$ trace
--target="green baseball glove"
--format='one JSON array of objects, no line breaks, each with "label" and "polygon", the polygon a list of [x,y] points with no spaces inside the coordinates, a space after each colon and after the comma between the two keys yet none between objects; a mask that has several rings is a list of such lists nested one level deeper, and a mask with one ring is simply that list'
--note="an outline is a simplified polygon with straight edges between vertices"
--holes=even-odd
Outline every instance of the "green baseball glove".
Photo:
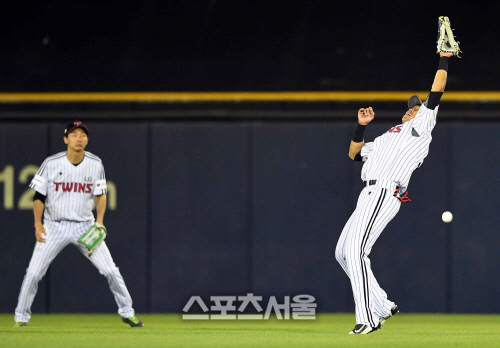
[{"label": "green baseball glove", "polygon": [[459,47],[459,42],[455,40],[455,36],[453,34],[453,29],[451,28],[451,24],[449,18],[445,16],[440,16],[438,22],[438,32],[437,49],[437,53],[442,52],[446,52],[453,53],[454,56],[461,58],[459,55],[462,52]]},{"label": "green baseball glove", "polygon": [[89,258],[93,252],[104,240],[106,238],[107,232],[106,228],[102,225],[96,222],[78,239],[78,242],[82,244],[86,247],[89,252]]}]

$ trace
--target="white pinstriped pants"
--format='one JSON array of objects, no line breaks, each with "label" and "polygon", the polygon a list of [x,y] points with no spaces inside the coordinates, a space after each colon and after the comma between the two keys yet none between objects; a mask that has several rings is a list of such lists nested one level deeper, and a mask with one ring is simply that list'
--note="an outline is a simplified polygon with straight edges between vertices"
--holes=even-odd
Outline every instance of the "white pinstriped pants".
[{"label": "white pinstriped pants", "polygon": [[115,264],[105,242],[102,242],[100,246],[93,252],[91,257],[88,257],[88,251],[82,244],[77,242],[78,238],[85,233],[94,221],[78,222],[63,221],[59,222],[51,221],[45,221],[44,226],[46,233],[46,243],[36,242],[33,254],[24,278],[21,288],[15,313],[15,322],[19,321],[28,322],[31,317],[31,306],[37,292],[39,282],[43,277],[54,258],[69,244],[75,245],[92,263],[99,271],[103,275],[107,278],[109,285],[118,306],[118,313],[123,317],[129,317],[135,314],[132,305],[132,300],[121,274]]},{"label": "white pinstriped pants", "polygon": [[389,316],[394,303],[387,298],[387,294],[379,285],[373,274],[368,257],[374,244],[388,223],[392,220],[399,210],[401,203],[394,195],[396,183],[378,183],[374,185],[365,187],[360,194],[356,208],[346,224],[339,239],[336,249],[336,258],[350,279],[355,302],[356,324],[362,324],[374,327],[378,326],[380,318]]}]

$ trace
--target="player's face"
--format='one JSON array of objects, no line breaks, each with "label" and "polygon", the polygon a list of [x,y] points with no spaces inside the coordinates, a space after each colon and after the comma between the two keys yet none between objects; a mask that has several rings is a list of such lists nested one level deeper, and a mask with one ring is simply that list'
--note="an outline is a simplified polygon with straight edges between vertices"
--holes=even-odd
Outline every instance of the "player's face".
[{"label": "player's face", "polygon": [[420,107],[420,105],[417,105],[407,111],[403,117],[402,120],[403,124],[404,123],[414,118],[417,114]]},{"label": "player's face", "polygon": [[64,138],[64,142],[68,145],[68,149],[70,149],[76,152],[79,152],[84,150],[88,143],[88,139],[87,135],[84,130],[80,129],[81,128],[77,128],[74,130],[65,137]]}]

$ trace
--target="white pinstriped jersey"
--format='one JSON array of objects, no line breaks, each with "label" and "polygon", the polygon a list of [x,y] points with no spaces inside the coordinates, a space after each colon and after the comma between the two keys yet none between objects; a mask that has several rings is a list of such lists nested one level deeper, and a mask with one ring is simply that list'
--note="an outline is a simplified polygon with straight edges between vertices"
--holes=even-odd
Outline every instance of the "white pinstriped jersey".
[{"label": "white pinstriped jersey", "polygon": [[428,155],[430,144],[432,140],[431,133],[436,123],[436,118],[439,106],[436,106],[434,110],[428,109],[425,102],[421,106],[415,118],[402,124],[395,126],[382,135],[376,138],[373,142],[365,143],[361,151],[361,156],[364,163],[361,174],[362,181],[384,179],[395,182],[400,186],[400,191],[404,193],[407,189],[411,175],[423,162],[424,158]]},{"label": "white pinstriped jersey", "polygon": [[85,152],[84,160],[76,166],[71,163],[66,156],[66,152],[61,152],[47,158],[40,167],[38,172],[30,183],[30,187],[46,197],[45,203],[44,220],[57,221],[71,221],[80,222],[94,220],[92,211],[95,205],[93,199],[95,195],[105,194],[107,189],[104,169],[101,159],[89,152]]}]

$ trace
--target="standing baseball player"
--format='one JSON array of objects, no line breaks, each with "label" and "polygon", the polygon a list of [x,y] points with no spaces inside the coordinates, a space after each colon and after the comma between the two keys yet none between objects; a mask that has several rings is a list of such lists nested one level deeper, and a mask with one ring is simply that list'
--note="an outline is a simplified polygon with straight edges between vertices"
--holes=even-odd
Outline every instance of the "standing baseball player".
[{"label": "standing baseball player", "polygon": [[[36,190],[33,203],[35,233],[37,242],[19,294],[18,304],[15,311],[15,326],[26,326],[31,317],[31,306],[38,289],[38,283],[45,274],[50,264],[63,248],[70,244],[77,247],[107,279],[111,290],[118,306],[118,311],[123,321],[133,327],[143,327],[144,323],[136,317],[132,304],[132,300],[124,281],[104,241],[93,252],[90,257],[86,247],[76,241],[95,223],[92,211],[95,205],[97,216],[96,222],[102,225],[106,208],[106,182],[104,168],[100,158],[84,150],[88,142],[88,127],[81,122],[70,122],[64,132],[64,142],[67,146],[67,151],[48,157],[43,163],[29,186]],[[42,224],[42,212],[45,218]]]},{"label": "standing baseball player", "polygon": [[[407,189],[412,172],[421,166],[428,153],[432,138],[431,133],[436,123],[440,99],[445,89],[447,78],[448,62],[454,53],[440,50],[439,66],[429,95],[424,103],[415,95],[408,100],[408,110],[402,118],[402,123],[393,127],[372,142],[365,143],[363,137],[366,126],[374,119],[375,113],[371,107],[358,110],[358,123],[349,150],[349,156],[352,160],[363,161],[362,174],[363,188],[358,199],[356,208],[343,229],[336,248],[336,258],[350,279],[355,302],[356,324],[350,334],[367,334],[378,330],[387,319],[399,312],[397,305],[388,299],[386,292],[380,287],[371,270],[369,255],[374,244],[386,226],[399,211],[401,203],[409,201]],[[441,17],[439,22],[440,32],[443,25],[449,27],[448,17]],[[455,54],[459,52],[457,43]]]}]

